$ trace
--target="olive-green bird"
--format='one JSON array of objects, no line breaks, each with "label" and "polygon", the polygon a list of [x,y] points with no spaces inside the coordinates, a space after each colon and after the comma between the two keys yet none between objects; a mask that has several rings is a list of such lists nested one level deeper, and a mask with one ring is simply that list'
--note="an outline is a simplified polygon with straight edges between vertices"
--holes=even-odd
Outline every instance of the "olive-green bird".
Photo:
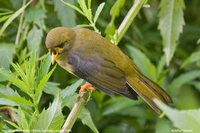
[{"label": "olive-green bird", "polygon": [[[62,67],[69,72],[85,80],[90,83],[95,87],[110,95],[114,93],[122,95],[127,97],[131,99],[137,99],[138,94],[155,112],[160,114],[161,112],[152,99],[157,99],[167,104],[172,102],[170,97],[161,87],[145,76],[137,69],[135,65],[130,58],[126,55],[115,45],[105,38],[91,30],[83,28],[72,28],[58,27],[51,30],[48,34],[46,38],[46,46],[50,51],[52,55],[52,64],[55,61]],[[86,87],[91,87],[87,85]]]}]

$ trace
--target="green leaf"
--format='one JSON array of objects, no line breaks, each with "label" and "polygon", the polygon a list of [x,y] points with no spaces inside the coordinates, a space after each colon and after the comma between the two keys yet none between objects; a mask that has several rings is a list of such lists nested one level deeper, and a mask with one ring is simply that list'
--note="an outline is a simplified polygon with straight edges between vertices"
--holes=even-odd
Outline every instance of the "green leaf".
[{"label": "green leaf", "polygon": [[173,109],[164,104],[157,100],[155,100],[155,101],[159,108],[163,110],[167,117],[172,121],[174,126],[180,129],[184,132],[191,132],[196,133],[200,131],[200,109],[196,110],[185,110],[181,111],[176,109]]},{"label": "green leaf", "polygon": [[41,42],[42,40],[43,34],[42,29],[38,29],[35,25],[29,32],[27,37],[28,47],[30,51],[35,50],[35,51],[39,51]]},{"label": "green leaf", "polygon": [[110,103],[108,104],[109,103],[104,103],[106,104],[106,108],[105,106],[102,114],[105,116],[116,113],[122,110],[126,110],[125,109],[141,103],[142,102],[138,100],[134,101],[123,97],[115,97],[117,98],[113,98],[107,101],[108,102]]},{"label": "green leaf", "polygon": [[78,0],[78,2],[83,12],[86,13],[88,9],[87,8],[85,0]]},{"label": "green leaf", "polygon": [[131,57],[136,65],[139,69],[140,71],[141,69],[142,73],[151,79],[155,81],[156,79],[156,70],[155,66],[151,63],[147,56],[138,49],[133,47],[129,45],[126,46],[126,47],[129,52]]},{"label": "green leaf", "polygon": [[32,1],[30,1],[25,5],[23,6],[17,11],[5,22],[0,30],[0,36],[2,36],[2,35],[5,30],[15,18],[17,18],[25,9]]},{"label": "green leaf", "polygon": [[189,64],[196,62],[200,60],[200,51],[195,51],[197,52],[194,52],[182,63],[181,68],[183,68]]},{"label": "green leaf", "polygon": [[175,52],[177,46],[180,33],[183,31],[183,25],[185,24],[184,20],[183,16],[184,17],[183,11],[185,7],[184,2],[184,0],[162,0],[160,4],[159,22],[159,26],[158,27],[160,30],[163,40],[163,44],[164,48],[163,49],[165,53],[166,61],[167,65],[169,65],[170,61],[172,58]]},{"label": "green leaf", "polygon": [[46,29],[45,23],[44,20],[46,18],[45,11],[44,9],[36,7],[37,8],[29,8],[25,13],[25,21],[24,19],[25,23],[31,24],[32,23],[33,23],[38,26],[39,26],[40,29]]},{"label": "green leaf", "polygon": [[28,123],[24,113],[22,109],[19,107],[18,110],[21,122],[21,128],[24,130],[26,130],[26,132],[30,132],[29,129]]},{"label": "green leaf", "polygon": [[194,86],[194,87],[200,91],[200,82],[196,81],[193,81],[189,83]]},{"label": "green leaf", "polygon": [[18,106],[18,104],[17,103],[12,101],[5,98],[0,98],[0,105],[4,105],[13,106]]},{"label": "green leaf", "polygon": [[82,85],[84,80],[83,79],[79,79],[79,80],[72,84],[73,85],[68,86],[64,89],[61,91],[61,97],[64,98],[69,97],[67,96],[73,95],[79,86]]},{"label": "green leaf", "polygon": [[51,65],[51,57],[49,53],[45,55],[44,54],[44,59],[41,61],[37,75],[36,83],[38,86],[40,79],[41,81],[43,77],[47,75],[48,72]]},{"label": "green leaf", "polygon": [[3,96],[19,96],[19,93],[18,95],[17,91],[15,91],[9,87],[0,87],[0,97]]},{"label": "green leaf", "polygon": [[26,99],[22,97],[16,96],[9,96],[5,97],[5,98],[14,102],[18,104],[26,104],[24,105],[34,106],[34,105],[31,101]]},{"label": "green leaf", "polygon": [[117,0],[113,6],[112,7],[110,11],[110,13],[112,17],[113,20],[115,17],[118,17],[121,11],[121,9],[124,5],[126,0]]},{"label": "green leaf", "polygon": [[10,43],[2,43],[1,41],[0,46],[0,56],[1,58],[0,63],[0,67],[2,67],[6,69],[9,69],[10,65],[10,60],[11,62],[16,51],[15,50],[15,45]]},{"label": "green leaf", "polygon": [[[76,20],[75,22],[76,18],[76,15],[74,10],[69,7],[64,5],[61,1],[57,0],[54,0],[54,4],[55,6],[54,8],[58,15],[58,17],[61,22],[62,26],[69,27],[74,27],[76,24]],[[74,1],[72,0],[68,0],[69,3],[74,3]]]},{"label": "green leaf", "polygon": [[44,87],[43,91],[48,94],[55,96],[59,94],[57,93],[60,93],[61,89],[57,86],[60,84],[52,82],[47,82]]},{"label": "green leaf", "polygon": [[5,120],[4,121],[14,127],[20,131],[24,130],[22,129],[15,123],[11,121]]},{"label": "green leaf", "polygon": [[1,75],[9,81],[14,85],[18,87],[20,90],[29,95],[31,94],[30,88],[21,80],[20,79],[15,77],[12,73],[5,69],[0,69],[0,75]]},{"label": "green leaf", "polygon": [[94,124],[89,111],[85,108],[83,108],[80,113],[78,117],[79,118],[81,119],[82,123],[86,125],[95,133],[99,133],[95,125]]},{"label": "green leaf", "polygon": [[[59,119],[60,120],[62,121],[59,121],[63,123],[64,122],[60,119],[62,118],[58,116],[61,115],[61,103],[59,99],[59,96],[57,95],[54,100],[52,104],[52,106],[51,104],[47,110],[44,109],[40,115],[38,119],[34,119],[33,123],[36,123],[34,124],[32,129],[41,130],[48,130],[49,128],[53,128],[52,125],[52,123],[56,123],[54,122]],[[59,125],[56,125],[56,129],[58,126]]]},{"label": "green leaf", "polygon": [[156,124],[156,132],[154,133],[171,133],[173,128],[169,120],[163,119],[158,119],[158,120]]},{"label": "green leaf", "polygon": [[176,78],[171,82],[167,88],[167,89],[170,93],[171,94],[176,95],[179,91],[182,85],[183,86],[185,84],[189,83],[193,80],[199,77],[200,77],[200,71],[198,70],[195,70],[185,73],[182,74]]},{"label": "green leaf", "polygon": [[84,15],[84,14],[81,9],[77,7],[72,4],[68,3],[63,0],[61,0],[62,2],[63,3],[68,6],[75,10],[81,14]]},{"label": "green leaf", "polygon": [[43,90],[44,86],[49,79],[52,74],[54,71],[56,67],[56,64],[53,69],[45,76],[44,76],[42,80],[40,80],[40,82],[38,86],[37,87],[35,94],[35,96],[38,100],[38,102],[39,102],[42,90]]},{"label": "green leaf", "polygon": [[95,13],[94,19],[94,23],[96,23],[97,20],[105,4],[105,2],[104,2],[100,4],[97,9]]},{"label": "green leaf", "polygon": [[200,44],[200,37],[197,41],[197,44]]}]

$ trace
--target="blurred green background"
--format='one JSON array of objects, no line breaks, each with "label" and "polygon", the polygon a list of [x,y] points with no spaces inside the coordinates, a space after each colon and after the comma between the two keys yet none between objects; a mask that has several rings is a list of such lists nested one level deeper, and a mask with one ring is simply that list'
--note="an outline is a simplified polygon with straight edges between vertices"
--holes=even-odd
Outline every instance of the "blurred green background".
[{"label": "blurred green background", "polygon": [[[186,1],[178,0],[176,7],[169,5],[162,6],[161,1],[164,3],[167,0],[149,0],[139,13],[118,45],[127,55],[132,58],[140,70],[147,76],[163,87],[170,95],[174,102],[171,107],[181,110],[196,109],[200,108],[200,24],[200,0],[192,0]],[[75,27],[82,24],[88,24],[88,20],[82,15],[71,8],[65,5],[59,0],[33,0],[24,11],[17,15],[17,11],[29,1],[27,0],[0,0],[0,24],[1,28],[0,49],[0,67],[9,71],[10,70],[15,74],[16,69],[11,66],[11,62],[17,63],[25,71],[24,60],[29,58],[30,52],[36,50],[38,51],[35,56],[37,61],[43,60],[44,56],[48,51],[45,47],[45,37],[49,30],[55,27],[61,26],[70,27]],[[86,110],[84,115],[89,118],[81,117],[76,122],[72,129],[73,133],[82,133],[95,132],[92,124],[86,122],[93,122],[99,132],[106,133],[170,133],[173,129],[177,129],[175,122],[170,120],[166,117],[160,118],[143,102],[133,101],[123,97],[119,96],[110,97],[98,91],[93,93],[85,108]],[[107,0],[103,1],[99,0],[92,0],[91,8],[93,14],[102,1],[106,3],[97,21],[96,26],[102,35],[110,39],[113,35],[115,31],[119,26],[134,2],[133,0]],[[57,66],[46,85],[38,104],[39,112],[48,108],[55,98],[52,94],[61,90],[66,90],[66,87],[79,80],[58,66]],[[17,103],[17,101],[8,98],[9,94],[12,90],[20,94],[15,97],[23,97],[28,100],[30,98],[6,77],[0,74],[0,84],[1,124],[1,129],[14,129],[17,128],[8,124],[4,120],[10,120],[10,116],[5,114],[5,108],[9,107],[16,108],[16,104],[9,104],[5,99]],[[181,8],[182,16],[173,10],[172,15],[174,15],[172,30],[179,35],[172,47],[175,52],[168,66],[163,50],[164,44],[164,39],[159,29],[170,28],[168,23],[158,28],[158,26],[161,21],[162,17],[169,15],[171,12],[165,12],[161,15],[161,10],[165,8]],[[68,106],[62,106],[62,114],[65,119],[70,110],[69,108],[77,98],[72,96],[66,99]],[[15,13],[15,19],[8,25],[4,32],[5,22]],[[26,112],[24,105],[21,107],[24,112],[27,121],[29,121],[30,116]],[[65,0],[74,5],[79,6],[76,0]],[[200,115],[200,110],[197,116],[192,112],[188,112],[193,116],[198,118]],[[34,68],[36,72],[40,70],[38,63]],[[183,27],[183,32],[176,30],[179,26]],[[178,4],[185,2],[185,9]],[[185,25],[178,23],[178,21],[185,22]],[[172,32],[171,38],[176,37]],[[38,78],[37,73],[33,80]],[[83,118],[89,120],[84,122]],[[185,17],[182,21],[180,17]],[[8,87],[12,89],[7,91]],[[114,4],[116,8],[112,8]],[[8,93],[7,97],[4,96]]]}]

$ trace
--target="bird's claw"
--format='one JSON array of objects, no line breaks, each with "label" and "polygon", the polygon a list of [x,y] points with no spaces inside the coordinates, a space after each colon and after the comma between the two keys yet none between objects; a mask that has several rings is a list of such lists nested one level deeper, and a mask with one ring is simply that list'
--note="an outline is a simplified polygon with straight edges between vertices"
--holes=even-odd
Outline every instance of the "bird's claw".
[{"label": "bird's claw", "polygon": [[91,84],[87,82],[88,83],[86,83],[83,85],[81,87],[79,91],[79,93],[85,92],[86,91],[91,90],[95,92],[97,90],[91,85],[93,84]]}]

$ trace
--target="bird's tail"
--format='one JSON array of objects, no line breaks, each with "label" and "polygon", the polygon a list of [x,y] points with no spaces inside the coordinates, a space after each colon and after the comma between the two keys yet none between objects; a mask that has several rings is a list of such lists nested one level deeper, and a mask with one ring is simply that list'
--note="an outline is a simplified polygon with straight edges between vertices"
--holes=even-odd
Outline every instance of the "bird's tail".
[{"label": "bird's tail", "polygon": [[158,85],[154,82],[143,75],[139,73],[136,75],[127,77],[127,82],[132,89],[150,106],[153,110],[159,114],[161,113],[161,110],[158,108],[153,100],[156,99],[160,100],[161,101],[166,104],[172,103],[172,101],[169,95]]}]

